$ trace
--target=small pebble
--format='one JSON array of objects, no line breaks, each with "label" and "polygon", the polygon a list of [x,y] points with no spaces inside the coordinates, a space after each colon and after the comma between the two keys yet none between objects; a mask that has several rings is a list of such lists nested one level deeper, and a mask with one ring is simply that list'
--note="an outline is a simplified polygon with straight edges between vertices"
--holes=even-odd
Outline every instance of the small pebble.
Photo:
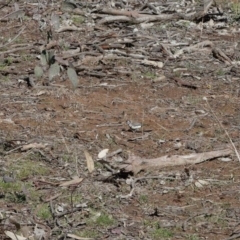
[{"label": "small pebble", "polygon": [[9,176],[5,175],[4,177],[3,175],[3,182],[8,183],[15,182],[15,179]]}]

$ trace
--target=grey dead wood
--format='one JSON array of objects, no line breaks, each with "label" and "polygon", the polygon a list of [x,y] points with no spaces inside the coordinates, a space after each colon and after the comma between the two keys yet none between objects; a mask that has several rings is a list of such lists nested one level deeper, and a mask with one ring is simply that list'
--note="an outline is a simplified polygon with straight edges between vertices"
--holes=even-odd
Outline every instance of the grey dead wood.
[{"label": "grey dead wood", "polygon": [[19,9],[19,10],[14,11],[6,15],[2,18],[1,17],[0,21],[6,21],[12,19],[10,20],[22,18],[25,14],[25,11],[23,9]]},{"label": "grey dead wood", "polygon": [[7,2],[4,0],[2,0],[0,3],[0,9],[1,9],[9,5],[9,4],[12,0],[7,1]]},{"label": "grey dead wood", "polygon": [[231,59],[219,48],[216,47],[212,49],[213,56],[223,62],[228,65],[231,65],[232,63]]},{"label": "grey dead wood", "polygon": [[139,17],[137,18],[125,16],[109,16],[105,17],[97,23],[100,24],[105,24],[115,22],[128,22],[139,23],[148,22],[172,20],[177,20],[182,18],[183,17],[178,15],[180,14],[161,14],[163,15],[145,16]]},{"label": "grey dead wood", "polygon": [[158,14],[158,10],[153,6],[153,4],[146,2],[145,2],[143,6],[139,9],[139,11],[143,11],[144,9],[148,8],[153,11],[154,14]]},{"label": "grey dead wood", "polygon": [[32,45],[28,45],[30,46],[15,48],[16,49],[11,49],[6,51],[0,52],[0,56],[2,54],[6,54],[13,53],[19,51],[21,51],[31,49],[37,49],[37,52],[40,50],[38,49],[34,46]]},{"label": "grey dead wood", "polygon": [[201,153],[195,153],[187,155],[166,155],[158,158],[150,159],[144,159],[135,155],[131,154],[130,155],[127,161],[123,164],[119,166],[119,168],[125,171],[129,171],[134,173],[135,174],[143,170],[147,170],[160,169],[164,167],[173,166],[185,165],[190,164],[196,164],[212,159],[224,156],[228,156],[233,153],[232,149],[228,148],[226,149],[213,151]]},{"label": "grey dead wood", "polygon": [[10,40],[9,38],[9,41],[5,44],[0,46],[0,48],[6,47],[8,45],[16,40],[21,34],[25,29],[27,27],[23,26],[19,32],[14,38]]},{"label": "grey dead wood", "polygon": [[224,239],[225,240],[230,240],[239,239],[240,237],[240,233],[236,234],[234,234],[234,235],[228,238]]},{"label": "grey dead wood", "polygon": [[212,42],[208,40],[201,42],[191,46],[187,47],[185,47],[176,52],[173,56],[175,57],[173,58],[176,58],[183,54],[184,53],[188,53],[198,51],[203,51],[204,48],[210,48],[212,51],[212,49],[214,46],[213,42]]}]

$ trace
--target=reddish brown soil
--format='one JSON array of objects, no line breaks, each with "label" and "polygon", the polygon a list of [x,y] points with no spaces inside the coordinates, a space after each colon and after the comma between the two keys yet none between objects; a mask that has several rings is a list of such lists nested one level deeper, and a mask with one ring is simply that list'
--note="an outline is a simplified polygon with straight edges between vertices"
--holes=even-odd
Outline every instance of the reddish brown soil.
[{"label": "reddish brown soil", "polygon": [[[102,164],[96,161],[98,152],[106,148],[111,152],[122,148],[119,159],[126,160],[130,151],[142,158],[155,158],[171,154],[184,155],[221,149],[229,147],[229,140],[219,122],[226,130],[238,150],[239,144],[239,75],[231,70],[233,66],[214,58],[210,48],[204,48],[202,52],[185,53],[178,58],[166,61],[166,57],[160,51],[158,61],[166,62],[163,68],[146,67],[130,59],[118,60],[107,63],[98,62],[96,66],[101,66],[104,77],[89,76],[87,72],[79,72],[79,86],[74,91],[65,69],[47,86],[47,71],[40,80],[34,77],[34,67],[40,65],[36,48],[8,53],[6,51],[29,44],[46,44],[46,32],[39,30],[38,22],[31,19],[31,14],[21,21],[0,21],[1,37],[0,46],[18,34],[21,26],[27,27],[17,39],[19,41],[0,49],[0,90],[0,151],[1,176],[8,175],[15,171],[16,180],[22,184],[22,194],[27,198],[23,201],[9,200],[3,188],[0,201],[1,235],[2,239],[7,239],[3,231],[7,230],[17,233],[17,228],[9,219],[13,218],[23,226],[28,225],[31,233],[35,224],[42,223],[39,227],[44,230],[48,239],[63,239],[66,233],[98,239],[235,239],[229,237],[239,233],[239,197],[240,165],[234,153],[228,158],[233,161],[225,162],[216,159],[196,165],[146,170],[134,176],[121,174],[112,176],[105,181],[98,180],[110,172]],[[171,24],[169,31],[174,41],[174,30],[179,34],[178,42],[187,42],[191,36],[191,42],[197,43],[209,39],[225,52],[234,47],[237,40],[222,39],[218,30],[208,29],[180,29]],[[62,39],[72,47],[76,41],[87,51],[93,51],[92,43],[108,31],[118,33],[114,24],[91,32],[80,32],[54,33],[53,40],[59,41]],[[86,203],[87,207],[66,216],[65,223],[61,217],[52,217],[46,220],[36,216],[38,208],[44,200],[59,193],[63,195],[51,201],[53,209],[64,205],[64,210],[71,211],[74,205]],[[48,174],[31,173],[25,178],[20,178],[17,169],[26,158],[47,168]],[[126,178],[141,176],[163,176],[158,179],[146,179],[136,182],[133,196],[125,199],[118,196],[130,194],[131,188],[126,182]],[[70,180],[76,175],[85,180],[74,189],[70,188],[65,189],[49,184]],[[112,217],[114,223],[103,225],[92,220],[97,211]],[[95,161],[95,171],[89,175],[86,165],[84,150],[88,151]],[[32,149],[26,152],[21,151],[22,144],[39,143],[48,145],[39,152]],[[138,131],[131,131],[126,123],[127,119],[139,122],[144,126]],[[35,87],[29,87],[24,79],[29,76],[34,78]],[[206,180],[209,184],[199,189],[196,185],[197,180]],[[160,29],[145,30],[146,35],[155,36]],[[11,11],[12,6],[1,9],[0,17]],[[63,47],[59,46],[53,50],[58,54],[64,51]],[[166,40],[166,31],[163,35],[159,35],[158,41]],[[116,69],[123,69],[131,74],[117,73]],[[38,191],[39,197],[32,197],[30,191]],[[174,79],[179,79],[188,85],[180,84]],[[71,203],[71,196],[80,198]],[[77,69],[79,59],[73,59]],[[210,106],[205,102],[204,97],[208,99]],[[126,26],[120,24],[122,32]],[[157,82],[162,75],[166,77]],[[17,194],[11,190],[8,194]],[[177,68],[185,68],[176,72]],[[50,205],[50,200],[45,203]]]}]

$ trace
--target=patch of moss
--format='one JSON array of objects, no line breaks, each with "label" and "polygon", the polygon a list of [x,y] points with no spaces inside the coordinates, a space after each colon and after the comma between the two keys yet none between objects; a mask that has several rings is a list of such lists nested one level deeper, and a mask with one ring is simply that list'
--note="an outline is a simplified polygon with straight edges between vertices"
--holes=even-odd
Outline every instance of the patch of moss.
[{"label": "patch of moss", "polygon": [[148,71],[149,72],[144,73],[144,77],[152,79],[156,78],[156,74],[152,72]]},{"label": "patch of moss", "polygon": [[[7,76],[2,76],[1,79],[1,81],[8,82],[10,80],[9,75],[5,75]],[[1,66],[0,69],[1,71]],[[2,68],[2,70],[3,70],[3,69]]]},{"label": "patch of moss", "polygon": [[79,204],[82,200],[82,196],[81,195],[77,193],[73,193],[72,198],[72,199],[73,204]]},{"label": "patch of moss", "polygon": [[22,194],[22,184],[19,182],[13,182],[15,183],[9,182],[11,183],[0,182],[0,192],[4,199],[4,201],[8,202],[21,203],[26,201],[26,196],[23,192]]},{"label": "patch of moss", "polygon": [[0,182],[0,192],[4,193],[8,193],[18,191],[18,192],[21,191],[22,187],[21,183],[16,182],[16,183],[9,182],[11,183]]},{"label": "patch of moss", "polygon": [[75,15],[72,17],[72,20],[75,25],[79,25],[83,23],[84,23],[85,19],[83,16]]},{"label": "patch of moss", "polygon": [[83,238],[93,238],[97,239],[99,237],[99,233],[95,230],[94,229],[90,229],[88,230],[86,229],[82,231],[77,231],[73,233]]},{"label": "patch of moss", "polygon": [[108,215],[104,213],[102,214],[98,217],[97,216],[96,223],[98,226],[109,226],[114,224],[114,218],[113,220],[112,216]]},{"label": "patch of moss", "polygon": [[154,239],[166,239],[174,236],[174,234],[170,229],[164,228],[155,228],[152,233],[153,234],[151,234]]},{"label": "patch of moss", "polygon": [[8,194],[6,195],[5,198],[6,201],[14,203],[21,203],[26,202],[26,196],[25,194],[21,192],[20,193],[14,192],[16,193]]},{"label": "patch of moss", "polygon": [[143,204],[148,202],[148,196],[146,195],[140,195],[139,198],[139,202]]},{"label": "patch of moss", "polygon": [[90,210],[90,213],[91,217],[88,222],[89,225],[106,226],[104,227],[109,226],[110,226],[114,224],[115,222],[111,215],[105,214],[107,213],[96,212],[92,210]]},{"label": "patch of moss", "polygon": [[240,16],[240,3],[238,2],[232,2],[231,5],[231,10],[234,16],[234,18],[239,18]]},{"label": "patch of moss", "polygon": [[150,233],[153,239],[165,239],[170,238],[174,236],[174,232],[170,229],[166,228],[163,228],[159,226],[159,222],[147,220],[144,220],[144,226],[148,227],[147,228],[147,229],[151,228],[151,232]]},{"label": "patch of moss", "polygon": [[23,55],[25,54],[21,55],[21,59],[26,62],[32,61],[34,58],[32,55]]},{"label": "patch of moss", "polygon": [[62,158],[63,161],[67,163],[75,162],[75,160],[73,156],[71,155],[63,155]]},{"label": "patch of moss", "polygon": [[16,178],[18,179],[22,179],[27,178],[31,176],[34,176],[45,175],[49,174],[49,170],[47,166],[45,166],[37,160],[38,158],[36,155],[34,158],[35,160],[28,159],[23,159],[16,164],[17,163],[12,163],[11,170],[16,173]]},{"label": "patch of moss", "polygon": [[223,69],[219,69],[216,73],[216,75],[220,77],[225,75],[225,71]]},{"label": "patch of moss", "polygon": [[26,187],[29,194],[29,197],[32,202],[36,202],[39,201],[40,197],[42,196],[40,192],[41,191],[36,191],[36,189],[31,186],[27,186],[29,187]]},{"label": "patch of moss", "polygon": [[52,217],[48,204],[42,204],[41,206],[37,208],[37,210],[36,215],[43,220],[47,220],[51,218]]},{"label": "patch of moss", "polygon": [[13,57],[8,57],[4,60],[4,64],[7,66],[11,65],[13,62]]},{"label": "patch of moss", "polygon": [[199,239],[198,235],[194,234],[192,235],[190,235],[186,238],[189,240],[199,240],[200,238]]}]

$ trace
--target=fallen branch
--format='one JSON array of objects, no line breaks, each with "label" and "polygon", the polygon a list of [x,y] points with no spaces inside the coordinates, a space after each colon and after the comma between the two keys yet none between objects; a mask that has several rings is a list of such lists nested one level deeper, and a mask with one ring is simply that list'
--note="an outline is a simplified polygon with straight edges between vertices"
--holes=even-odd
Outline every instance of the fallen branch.
[{"label": "fallen branch", "polygon": [[231,65],[232,63],[231,59],[220,49],[216,47],[217,48],[213,48],[212,50],[213,56],[223,62],[228,65]]},{"label": "fallen branch", "polygon": [[197,51],[201,50],[200,51],[204,48],[208,47],[209,48],[213,48],[214,46],[213,42],[212,42],[208,40],[201,42],[191,46],[187,47],[185,47],[176,52],[173,56],[175,57],[173,58],[176,58],[183,54],[184,53],[188,53]]},{"label": "fallen branch", "polygon": [[[177,20],[183,18],[177,14],[162,14],[160,15],[148,16],[148,15],[141,17],[141,14],[139,18],[137,18],[134,16],[130,17],[126,16],[109,16],[105,17],[97,23],[102,24],[103,24],[115,22],[130,22],[139,23],[148,22],[172,20]],[[136,16],[138,16],[137,14]]]},{"label": "fallen branch", "polygon": [[145,170],[161,168],[169,166],[176,166],[190,164],[196,164],[212,159],[224,156],[228,156],[232,153],[232,149],[224,149],[222,150],[218,150],[209,152],[199,153],[192,153],[194,154],[179,156],[181,155],[168,155],[157,158],[151,159],[144,159],[132,154],[125,163],[120,166],[121,169],[125,171],[133,172],[135,174],[143,170]]},{"label": "fallen branch", "polygon": [[0,52],[0,55],[12,53],[19,51],[28,50],[29,49],[36,48],[32,45],[28,45],[30,46],[15,48],[16,49],[5,50],[7,51]]}]

